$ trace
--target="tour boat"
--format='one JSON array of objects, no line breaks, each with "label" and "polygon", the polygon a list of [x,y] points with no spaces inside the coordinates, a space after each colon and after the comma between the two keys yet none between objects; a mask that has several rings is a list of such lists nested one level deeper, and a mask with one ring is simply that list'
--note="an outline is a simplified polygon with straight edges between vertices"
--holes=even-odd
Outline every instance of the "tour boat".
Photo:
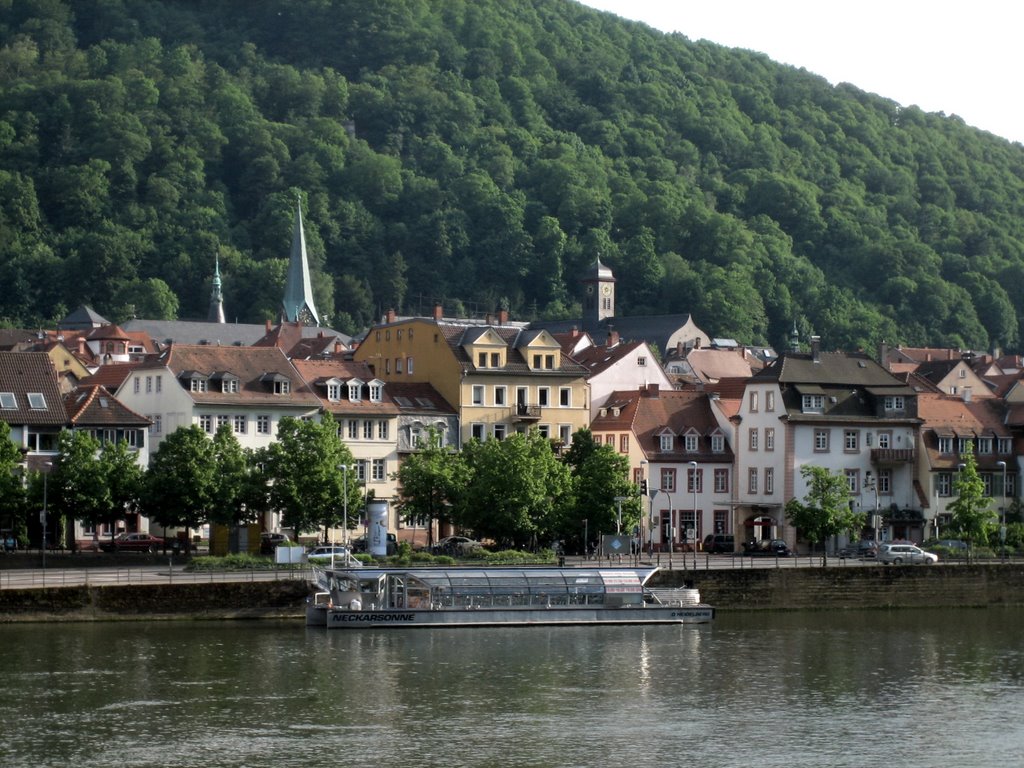
[{"label": "tour boat", "polygon": [[336,629],[395,627],[445,627],[610,624],[694,624],[711,622],[715,609],[701,602],[697,588],[651,588],[646,585],[659,568],[451,567],[366,567],[317,570],[317,592],[309,599],[306,624]]}]

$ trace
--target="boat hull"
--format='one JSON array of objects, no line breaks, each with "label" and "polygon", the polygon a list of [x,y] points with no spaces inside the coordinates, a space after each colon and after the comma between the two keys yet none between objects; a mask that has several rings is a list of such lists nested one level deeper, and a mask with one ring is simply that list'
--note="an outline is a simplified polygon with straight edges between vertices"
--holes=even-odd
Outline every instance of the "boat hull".
[{"label": "boat hull", "polygon": [[312,609],[307,613],[307,624],[335,629],[455,627],[487,626],[613,625],[618,624],[698,624],[712,622],[715,608],[704,605],[687,606],[653,606],[614,608],[584,607],[532,609],[473,608],[441,610],[370,610],[360,611],[334,608]]}]

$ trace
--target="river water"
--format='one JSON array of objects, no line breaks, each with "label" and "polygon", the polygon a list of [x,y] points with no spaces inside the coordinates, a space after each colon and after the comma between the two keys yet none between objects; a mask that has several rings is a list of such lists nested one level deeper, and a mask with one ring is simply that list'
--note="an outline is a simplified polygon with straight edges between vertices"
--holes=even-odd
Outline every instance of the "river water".
[{"label": "river water", "polygon": [[0,680],[0,766],[10,767],[277,766],[659,766],[1012,766],[1024,761],[1024,609],[965,610],[721,615],[708,626],[328,631],[290,622],[176,622],[0,626],[4,670]]}]

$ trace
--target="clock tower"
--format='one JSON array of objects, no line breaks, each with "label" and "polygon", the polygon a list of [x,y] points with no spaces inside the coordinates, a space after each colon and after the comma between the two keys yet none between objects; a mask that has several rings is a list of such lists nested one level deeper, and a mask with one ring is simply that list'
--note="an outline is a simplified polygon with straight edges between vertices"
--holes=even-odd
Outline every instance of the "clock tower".
[{"label": "clock tower", "polygon": [[608,318],[614,317],[614,309],[615,293],[614,286],[616,279],[610,269],[601,263],[599,257],[582,280],[584,295],[583,300],[584,318],[584,326],[589,328]]}]

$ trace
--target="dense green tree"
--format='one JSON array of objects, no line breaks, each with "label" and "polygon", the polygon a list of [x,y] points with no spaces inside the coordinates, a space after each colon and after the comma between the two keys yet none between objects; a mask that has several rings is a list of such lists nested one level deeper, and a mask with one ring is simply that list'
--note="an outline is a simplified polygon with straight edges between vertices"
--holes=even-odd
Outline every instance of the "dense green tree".
[{"label": "dense green tree", "polygon": [[[464,492],[469,479],[469,470],[462,456],[450,447],[442,445],[441,437],[436,430],[430,428],[422,438],[417,450],[403,460],[395,477],[399,484],[398,510],[404,520],[426,526],[432,538],[434,521],[440,524],[452,522],[452,515],[458,500]],[[427,543],[434,543],[431,537]]]},{"label": "dense green tree", "polygon": [[796,527],[800,536],[809,542],[822,544],[823,566],[827,563],[826,541],[831,537],[843,533],[855,535],[865,526],[866,514],[854,511],[850,504],[850,493],[847,479],[840,473],[833,473],[822,467],[807,465],[800,470],[808,488],[803,500],[793,498],[786,504],[785,513],[790,523]]},{"label": "dense green tree", "polygon": [[217,468],[213,444],[205,432],[196,425],[177,429],[162,440],[156,452],[151,455],[147,472],[142,512],[159,525],[166,527],[178,527],[190,530],[208,522],[216,514],[218,485]]},{"label": "dense green tree", "polygon": [[986,542],[995,522],[991,498],[985,495],[985,484],[977,470],[977,464],[973,448],[973,441],[968,441],[960,458],[960,468],[954,482],[955,499],[948,505],[954,530],[967,542],[969,556],[973,556],[973,547],[978,543]]},{"label": "dense green tree", "polygon": [[64,525],[77,519],[92,526],[110,520],[112,505],[111,493],[100,458],[101,447],[99,441],[88,432],[79,430],[63,430],[58,438],[58,455],[49,473],[48,486],[48,515],[52,531],[65,530]]},{"label": "dense green tree", "polygon": [[[563,460],[571,468],[573,488],[572,506],[566,509],[566,515],[558,532],[559,538],[569,541],[578,541],[582,546],[583,520],[587,521],[587,529],[595,535],[631,531],[637,524],[642,510],[636,486],[628,477],[629,462],[627,457],[619,453],[610,445],[597,443],[588,429],[584,429],[574,433],[572,443]],[[617,503],[616,498],[624,500]]]},{"label": "dense green tree", "polygon": [[10,425],[0,420],[0,527],[4,532],[4,536],[12,535],[21,547],[27,544],[26,511],[27,500],[23,480],[22,456],[11,436]]}]

